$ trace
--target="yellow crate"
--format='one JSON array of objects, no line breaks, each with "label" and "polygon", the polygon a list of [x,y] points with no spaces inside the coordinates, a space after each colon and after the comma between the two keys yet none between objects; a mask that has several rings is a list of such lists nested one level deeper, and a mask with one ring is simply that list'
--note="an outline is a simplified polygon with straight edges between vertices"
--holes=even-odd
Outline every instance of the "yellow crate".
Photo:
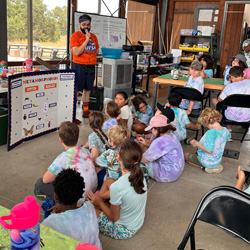
[{"label": "yellow crate", "polygon": [[194,51],[194,47],[195,45],[192,47],[182,47],[180,43],[179,45],[179,49],[186,51]]},{"label": "yellow crate", "polygon": [[194,45],[195,47],[194,46],[194,51],[201,52],[209,52],[210,48],[210,46],[207,47],[209,48],[196,48],[196,45]]},{"label": "yellow crate", "polygon": [[181,61],[184,62],[192,62],[194,60],[195,56],[194,54],[192,57],[181,57]]}]

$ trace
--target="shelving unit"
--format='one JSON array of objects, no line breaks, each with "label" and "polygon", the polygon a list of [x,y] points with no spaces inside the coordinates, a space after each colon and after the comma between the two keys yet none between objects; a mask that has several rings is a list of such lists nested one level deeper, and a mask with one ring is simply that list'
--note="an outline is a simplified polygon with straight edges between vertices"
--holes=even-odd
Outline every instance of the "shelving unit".
[{"label": "shelving unit", "polygon": [[[180,35],[179,49],[186,52],[191,52],[193,53],[193,57],[183,57],[181,58],[181,62],[186,62],[184,63],[190,62],[188,63],[192,62],[196,54],[197,55],[199,54],[197,53],[203,52],[210,53],[214,58],[217,53],[218,47],[217,36],[214,32],[211,36],[202,36],[184,35]],[[205,42],[210,42],[210,46],[207,48],[197,48],[197,44],[199,43],[203,43]],[[194,44],[193,47],[183,47],[180,45],[184,43],[192,43]]]}]

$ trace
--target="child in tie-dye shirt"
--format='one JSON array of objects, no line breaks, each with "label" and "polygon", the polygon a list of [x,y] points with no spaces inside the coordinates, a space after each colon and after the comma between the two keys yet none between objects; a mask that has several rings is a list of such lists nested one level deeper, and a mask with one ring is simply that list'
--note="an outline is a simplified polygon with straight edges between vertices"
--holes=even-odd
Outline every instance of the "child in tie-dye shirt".
[{"label": "child in tie-dye shirt", "polygon": [[37,183],[35,185],[35,194],[37,198],[54,197],[54,188],[53,183],[56,177],[63,169],[67,169],[69,168],[74,169],[81,174],[84,179],[85,185],[85,191],[83,195],[83,199],[86,200],[86,196],[89,190],[95,191],[97,187],[97,177],[95,169],[90,152],[86,149],[80,146],[76,146],[79,136],[79,127],[74,123],[68,121],[61,123],[59,130],[59,139],[61,143],[64,147],[65,151],[60,154],[53,162],[49,167],[47,171],[42,178],[38,179]]},{"label": "child in tie-dye shirt", "polygon": [[[160,114],[153,117],[150,122],[149,126],[145,130],[147,131],[152,129],[152,134],[156,137],[149,146],[148,144],[148,149],[144,152],[143,156],[142,161],[145,162],[148,169],[149,176],[159,182],[171,182],[177,180],[181,174],[184,168],[184,157],[182,148],[180,143],[176,137],[171,131],[177,130],[169,123],[169,119],[164,115]],[[138,142],[146,146],[147,146],[147,142],[141,137]]]},{"label": "child in tie-dye shirt", "polygon": [[136,131],[134,132],[141,134],[147,133],[144,130],[148,125],[150,121],[153,116],[153,112],[152,109],[141,96],[134,96],[136,97],[131,97],[131,98],[133,105],[131,109],[132,112],[135,113],[135,117],[134,118],[132,127],[132,131]]},{"label": "child in tie-dye shirt", "polygon": [[[212,102],[218,111],[222,111],[221,110],[223,103],[222,103],[225,98],[231,95],[237,94],[241,94],[250,95],[250,81],[249,79],[243,80],[243,73],[242,69],[238,66],[235,66],[230,69],[229,73],[231,77],[232,81],[232,83],[226,86],[221,93],[218,98],[214,98],[213,97]],[[234,107],[228,107],[225,111],[225,115],[228,120],[230,120],[240,122],[246,122],[250,121],[250,109],[248,108]],[[230,132],[234,126],[230,125],[226,125]]]},{"label": "child in tie-dye shirt", "polygon": [[[109,129],[107,133],[108,139],[108,141],[111,146],[112,147],[103,153],[97,158],[96,157],[95,163],[100,167],[106,169],[100,171],[104,171],[105,171],[106,175],[104,176],[103,174],[104,180],[108,178],[114,178],[115,180],[119,178],[120,165],[117,159],[118,149],[119,146],[124,142],[130,139],[130,132],[126,127],[118,126],[120,125],[115,125],[110,128]],[[103,181],[99,179],[99,185],[100,187]],[[101,174],[99,170],[98,175],[102,175]]]},{"label": "child in tie-dye shirt", "polygon": [[209,129],[204,135],[199,142],[193,138],[190,143],[193,147],[198,149],[196,154],[185,153],[185,160],[190,164],[199,168],[204,169],[208,173],[219,173],[223,171],[223,166],[219,163],[221,163],[224,150],[226,143],[231,137],[230,132],[225,128],[220,125],[220,122],[223,116],[219,112],[211,108],[207,108],[203,110],[198,120],[200,124],[209,128]]},{"label": "child in tie-dye shirt", "polygon": [[[187,134],[186,129],[196,129],[198,130],[202,127],[197,123],[198,124],[193,124],[191,123],[185,110],[179,108],[179,106],[181,102],[182,99],[181,96],[176,93],[170,93],[168,97],[168,101],[166,104],[166,106],[170,106],[170,108],[174,111],[175,115],[175,118],[173,122],[171,122],[174,126],[175,124],[176,129],[174,132],[174,133],[179,141],[186,139]],[[164,108],[163,105],[162,108]]]},{"label": "child in tie-dye shirt", "polygon": [[[60,172],[55,179],[54,183],[55,189],[55,199],[59,201],[54,208],[55,213],[52,214],[43,221],[42,224],[55,230],[76,240],[82,242],[92,244],[101,249],[102,247],[99,237],[99,229],[94,206],[88,201],[83,202],[83,204],[78,208],[77,203],[78,199],[83,196],[84,188],[85,187],[83,177],[77,172],[71,169],[65,169]],[[65,249],[69,249],[66,246]]]}]

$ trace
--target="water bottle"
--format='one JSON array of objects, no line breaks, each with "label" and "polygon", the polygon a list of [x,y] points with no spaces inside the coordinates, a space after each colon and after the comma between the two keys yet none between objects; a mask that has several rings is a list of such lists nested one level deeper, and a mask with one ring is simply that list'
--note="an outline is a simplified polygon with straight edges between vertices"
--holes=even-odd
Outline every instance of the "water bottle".
[{"label": "water bottle", "polygon": [[[28,196],[23,203],[18,204],[12,208],[9,215],[0,217],[0,224],[7,229],[10,229],[10,239],[11,249],[14,250],[26,249],[29,250],[40,250],[40,231],[39,216],[40,206],[36,202],[35,198],[31,196]],[[4,221],[8,220],[12,223],[9,224]]]},{"label": "water bottle", "polygon": [[178,65],[175,65],[173,73],[173,80],[178,80],[179,71],[178,67],[179,69]]}]

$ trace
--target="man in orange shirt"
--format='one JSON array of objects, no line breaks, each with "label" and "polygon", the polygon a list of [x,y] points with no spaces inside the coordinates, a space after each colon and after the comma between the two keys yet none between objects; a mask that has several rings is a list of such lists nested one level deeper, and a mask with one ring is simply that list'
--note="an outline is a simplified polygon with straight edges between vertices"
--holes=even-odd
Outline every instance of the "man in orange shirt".
[{"label": "man in orange shirt", "polygon": [[97,59],[97,55],[99,51],[99,46],[97,37],[92,33],[90,33],[91,23],[91,17],[85,14],[79,17],[79,24],[80,30],[72,34],[70,41],[70,45],[72,50],[73,56],[72,69],[77,69],[77,93],[82,90],[83,113],[83,117],[87,119],[90,115],[89,108],[89,98],[90,92],[93,87],[93,85],[95,78],[95,67]]}]

